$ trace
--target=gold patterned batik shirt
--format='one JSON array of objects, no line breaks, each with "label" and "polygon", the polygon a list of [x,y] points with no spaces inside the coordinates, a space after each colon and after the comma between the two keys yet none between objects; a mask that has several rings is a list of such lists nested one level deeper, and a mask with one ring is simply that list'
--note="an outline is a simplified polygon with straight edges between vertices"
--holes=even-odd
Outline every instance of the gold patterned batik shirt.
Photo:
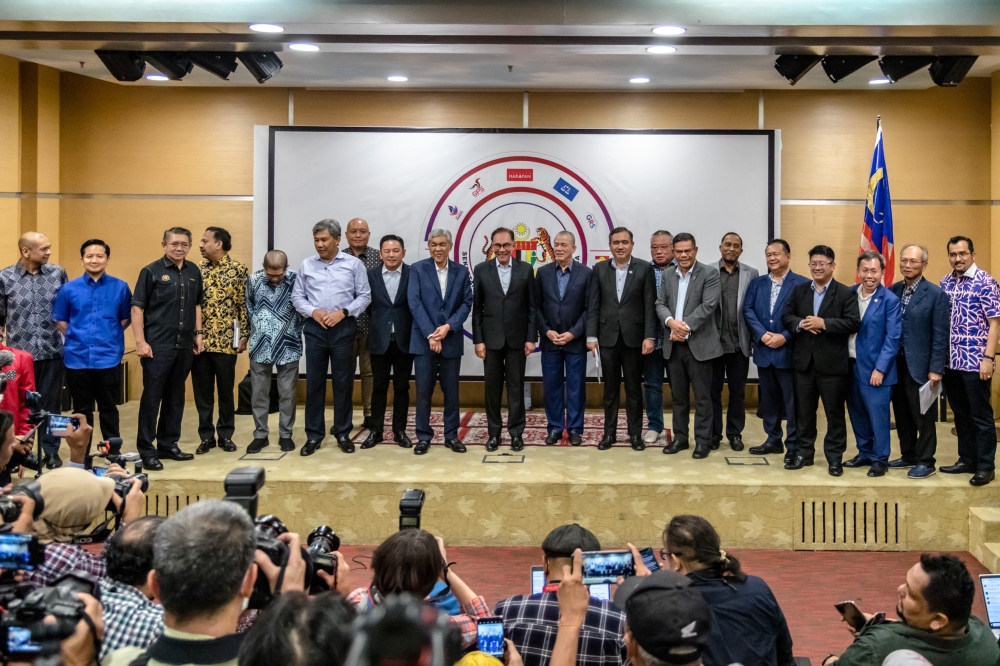
[{"label": "gold patterned batik shirt", "polygon": [[249,272],[247,266],[227,255],[214,265],[204,259],[199,265],[203,279],[204,298],[202,309],[203,351],[236,354],[238,350],[233,346],[234,338],[234,320],[238,323],[241,338],[249,338],[248,314],[245,305],[245,289]]}]

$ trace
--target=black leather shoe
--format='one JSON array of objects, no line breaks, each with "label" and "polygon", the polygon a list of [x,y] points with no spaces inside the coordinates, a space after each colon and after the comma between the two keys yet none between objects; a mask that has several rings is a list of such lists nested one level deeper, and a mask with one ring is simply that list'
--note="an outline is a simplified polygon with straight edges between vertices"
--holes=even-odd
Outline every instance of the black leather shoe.
[{"label": "black leather shoe", "polygon": [[511,441],[511,450],[515,452],[523,451],[525,445],[522,436],[512,436]]},{"label": "black leather shoe", "polygon": [[50,470],[56,469],[62,467],[62,461],[58,453],[55,453],[50,456],[46,456],[44,462],[45,467]]},{"label": "black leather shoe", "polygon": [[673,441],[667,446],[664,447],[662,452],[665,454],[675,454],[681,451],[689,448],[689,443],[685,440],[678,439]]},{"label": "black leather shoe", "polygon": [[[711,450],[714,450],[711,445],[703,442],[697,442],[691,458],[700,459],[707,458]],[[714,446],[717,450],[718,445]]]},{"label": "black leather shoe", "polygon": [[496,436],[490,436],[487,441],[485,447],[487,452],[494,452],[498,450],[500,443],[500,438]]},{"label": "black leather shoe", "polygon": [[374,448],[379,443],[383,441],[383,436],[382,432],[370,431],[360,447],[362,449],[367,449]]},{"label": "black leather shoe", "polygon": [[575,433],[570,433],[569,437],[569,441],[572,446],[580,446],[583,442],[583,438],[581,434]]},{"label": "black leather shoe", "polygon": [[157,448],[157,458],[165,458],[177,461],[187,461],[192,460],[194,456],[191,454],[182,452],[179,448],[175,447],[171,449],[163,449]]},{"label": "black leather shoe", "polygon": [[710,450],[719,450],[723,437],[720,435],[716,436],[713,436],[710,444],[709,445]]},{"label": "black leather shoe", "polygon": [[783,460],[784,464],[787,464],[794,460],[795,456],[795,453],[791,451],[787,451],[784,456]]},{"label": "black leather shoe", "polygon": [[349,438],[345,436],[337,437],[337,443],[339,448],[345,453],[351,454],[355,452],[355,447],[353,443]]},{"label": "black leather shoe", "polygon": [[142,458],[143,471],[161,471],[164,469],[162,464],[157,457],[149,457],[147,458]]},{"label": "black leather shoe", "polygon": [[843,475],[843,464],[839,462],[831,462],[828,466],[828,472],[830,476],[838,477]]},{"label": "black leather shoe", "polygon": [[544,441],[546,445],[553,445],[558,444],[561,440],[563,434],[552,432],[547,435]]},{"label": "black leather shoe", "polygon": [[294,441],[290,438],[279,438],[279,446],[281,451],[288,452],[295,450],[295,445]]},{"label": "black leather shoe", "polygon": [[796,454],[791,460],[784,465],[785,470],[798,470],[804,467],[814,465],[813,459],[807,459],[804,457]]},{"label": "black leather shoe", "polygon": [[419,441],[414,448],[415,455],[424,455],[429,451],[430,443],[429,441]]},{"label": "black leather shoe", "polygon": [[729,439],[730,446],[733,451],[744,451],[744,444],[741,435],[736,435]]},{"label": "black leather shoe", "polygon": [[885,475],[889,468],[887,463],[877,460],[872,462],[870,468],[867,473],[867,477],[880,477]]},{"label": "black leather shoe", "polygon": [[330,435],[334,435],[335,437],[336,425],[332,425],[330,428],[329,433]]},{"label": "black leather shoe", "polygon": [[977,470],[968,464],[958,461],[953,465],[940,467],[939,469],[942,473],[951,474],[976,474]]},{"label": "black leather shoe", "polygon": [[408,436],[404,431],[398,431],[393,433],[397,445],[403,448],[413,448],[413,443]]},{"label": "black leather shoe", "polygon": [[219,442],[219,446],[223,451],[228,452],[234,452],[237,450],[237,446],[233,443],[231,439],[220,439]]},{"label": "black leather shoe", "polygon": [[598,444],[597,449],[602,451],[610,449],[616,441],[616,436],[612,434],[605,434],[602,438]]},{"label": "black leather shoe", "polygon": [[269,446],[269,440],[266,438],[255,438],[247,448],[246,453],[249,454],[255,454],[260,452],[264,448]]},{"label": "black leather shoe", "polygon": [[309,456],[313,454],[316,450],[320,448],[322,443],[321,440],[308,440],[305,444],[300,450],[300,456]]},{"label": "black leather shoe", "polygon": [[464,444],[458,439],[454,438],[455,439],[445,439],[445,446],[451,450],[456,453],[465,453],[467,450]]},{"label": "black leather shoe", "polygon": [[755,455],[775,455],[784,453],[784,447],[780,442],[776,443],[765,443],[758,446],[750,447],[748,450],[749,453]]},{"label": "black leather shoe", "polygon": [[988,484],[995,479],[995,472],[991,470],[989,471],[977,471],[974,476],[970,479],[969,483],[974,486],[983,486]]},{"label": "black leather shoe", "polygon": [[216,443],[214,439],[209,440],[202,440],[197,448],[195,453],[199,455],[204,454],[208,452],[212,449],[216,447]]},{"label": "black leather shoe", "polygon": [[888,462],[888,467],[891,469],[895,469],[910,468],[915,467],[917,463],[908,460],[902,457]]},{"label": "black leather shoe", "polygon": [[846,468],[858,468],[872,465],[873,461],[866,459],[861,458],[860,455],[858,455],[842,463],[842,466]]},{"label": "black leather shoe", "polygon": [[632,435],[634,436],[630,436],[630,443],[633,450],[638,451],[645,451],[645,443],[642,437],[637,435]]}]

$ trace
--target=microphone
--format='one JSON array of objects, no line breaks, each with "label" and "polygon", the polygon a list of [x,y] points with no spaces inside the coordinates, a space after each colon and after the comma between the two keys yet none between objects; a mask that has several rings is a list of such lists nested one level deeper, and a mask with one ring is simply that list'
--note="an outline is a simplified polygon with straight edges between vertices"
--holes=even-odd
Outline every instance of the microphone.
[{"label": "microphone", "polygon": [[0,350],[0,369],[14,364],[15,360],[15,356],[12,351],[8,350]]},{"label": "microphone", "polygon": [[97,448],[100,455],[107,457],[114,457],[116,460],[120,453],[123,442],[122,438],[109,438],[109,439],[98,443]]}]

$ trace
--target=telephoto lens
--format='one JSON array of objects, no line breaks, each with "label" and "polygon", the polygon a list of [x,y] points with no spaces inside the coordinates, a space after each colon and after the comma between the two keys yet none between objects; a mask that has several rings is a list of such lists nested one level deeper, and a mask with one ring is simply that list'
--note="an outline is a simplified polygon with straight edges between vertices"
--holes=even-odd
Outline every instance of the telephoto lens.
[{"label": "telephoto lens", "polygon": [[317,594],[329,590],[329,585],[318,575],[318,571],[325,571],[329,576],[334,576],[338,565],[336,553],[341,545],[340,539],[329,526],[322,525],[315,528],[308,536],[306,552],[312,564],[313,574],[310,580],[308,580],[310,594]]}]

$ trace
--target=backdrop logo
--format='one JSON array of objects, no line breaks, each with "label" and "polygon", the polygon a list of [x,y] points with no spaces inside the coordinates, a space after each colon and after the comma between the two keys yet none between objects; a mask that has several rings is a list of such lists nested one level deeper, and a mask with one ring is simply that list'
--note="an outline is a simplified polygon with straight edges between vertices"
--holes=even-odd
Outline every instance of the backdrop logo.
[{"label": "backdrop logo", "polygon": [[473,197],[477,197],[486,191],[481,185],[480,182],[480,178],[476,178],[473,184],[470,188]]},{"label": "backdrop logo", "polygon": [[509,182],[518,181],[533,181],[533,169],[517,168],[508,168],[506,172],[507,176],[506,180]]}]

